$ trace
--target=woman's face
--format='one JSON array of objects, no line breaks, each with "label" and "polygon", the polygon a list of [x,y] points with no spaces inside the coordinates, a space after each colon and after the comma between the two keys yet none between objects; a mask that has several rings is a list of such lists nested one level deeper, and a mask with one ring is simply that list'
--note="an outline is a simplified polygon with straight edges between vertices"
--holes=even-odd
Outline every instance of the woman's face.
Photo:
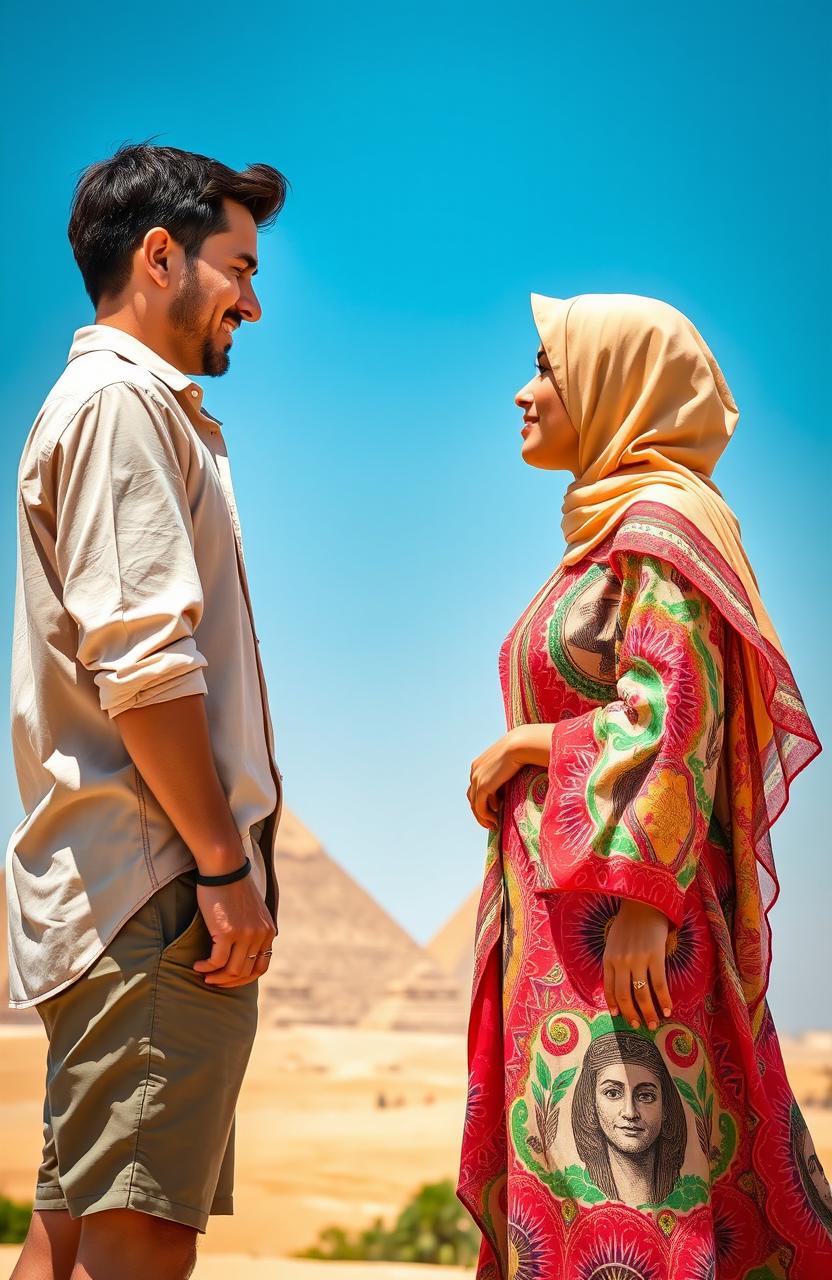
[{"label": "woman's face", "polygon": [[542,346],[537,355],[537,374],[515,395],[515,403],[523,410],[524,424],[521,430],[523,441],[521,456],[527,464],[543,469],[569,470],[578,475],[578,435],[570,420],[557,388],[548,358]]},{"label": "woman's face", "polygon": [[646,1152],[661,1134],[662,1106],[660,1083],[656,1075],[647,1068],[636,1064],[617,1063],[600,1069],[596,1077],[595,1104],[601,1130],[611,1145],[624,1154],[632,1156]]}]

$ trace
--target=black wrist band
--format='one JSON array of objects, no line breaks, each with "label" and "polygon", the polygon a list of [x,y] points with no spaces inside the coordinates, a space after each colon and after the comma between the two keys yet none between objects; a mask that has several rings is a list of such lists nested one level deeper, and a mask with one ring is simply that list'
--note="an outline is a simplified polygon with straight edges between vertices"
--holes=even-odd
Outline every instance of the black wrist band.
[{"label": "black wrist band", "polygon": [[251,863],[247,855],[244,864],[235,871],[222,875],[210,876],[204,875],[197,870],[196,881],[197,885],[210,886],[220,886],[230,884],[242,879],[251,872]]}]

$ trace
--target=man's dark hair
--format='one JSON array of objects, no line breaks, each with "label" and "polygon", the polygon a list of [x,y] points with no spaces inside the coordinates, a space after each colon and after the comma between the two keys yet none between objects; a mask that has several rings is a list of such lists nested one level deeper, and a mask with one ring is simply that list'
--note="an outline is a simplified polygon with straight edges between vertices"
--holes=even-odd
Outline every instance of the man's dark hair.
[{"label": "man's dark hair", "polygon": [[91,165],[81,175],[73,197],[68,236],[87,291],[95,306],[103,296],[118,294],[131,278],[132,256],[149,229],[163,226],[193,259],[207,236],[227,229],[222,203],[225,198],[246,206],[259,227],[272,223],[284,205],[287,183],[280,171],[266,164],[254,164],[239,172],[203,155],[147,142],[123,145],[111,158]]}]

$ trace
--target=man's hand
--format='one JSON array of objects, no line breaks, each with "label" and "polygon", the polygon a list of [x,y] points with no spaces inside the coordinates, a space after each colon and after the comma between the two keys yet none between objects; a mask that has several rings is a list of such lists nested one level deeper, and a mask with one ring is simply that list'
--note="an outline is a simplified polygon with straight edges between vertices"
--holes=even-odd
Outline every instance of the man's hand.
[{"label": "man's hand", "polygon": [[213,941],[211,956],[194,963],[193,970],[205,975],[205,985],[231,987],[244,985],[259,978],[269,967],[270,956],[264,953],[270,951],[276,934],[272,919],[249,875],[241,880],[225,886],[197,886],[197,902]]},{"label": "man's hand", "polygon": [[665,961],[667,937],[671,926],[669,919],[658,909],[639,901],[624,899],[609,928],[604,954],[604,991],[610,1012],[614,1015],[620,1012],[636,1029],[640,1023],[639,1012],[650,1030],[655,1030],[660,1020],[659,1009],[667,1018],[671,1015],[672,1005],[666,977]]}]

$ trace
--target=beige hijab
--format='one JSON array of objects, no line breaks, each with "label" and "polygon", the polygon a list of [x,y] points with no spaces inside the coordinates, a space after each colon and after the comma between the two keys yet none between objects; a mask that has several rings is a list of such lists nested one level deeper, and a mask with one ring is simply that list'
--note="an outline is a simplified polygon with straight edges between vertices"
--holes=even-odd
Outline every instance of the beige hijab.
[{"label": "beige hijab", "polygon": [[531,294],[534,319],[566,410],[579,438],[579,473],[565,493],[562,526],[567,548],[562,562],[572,565],[608,535],[631,504],[638,501],[660,502],[683,514],[716,547],[743,583],[760,632],[782,655],[782,646],[761,598],[756,578],[742,544],[739,522],[710,477],[737,424],[739,412],[716,359],[692,323],[674,307],[659,300],[628,294],[585,294],[565,300]]}]

